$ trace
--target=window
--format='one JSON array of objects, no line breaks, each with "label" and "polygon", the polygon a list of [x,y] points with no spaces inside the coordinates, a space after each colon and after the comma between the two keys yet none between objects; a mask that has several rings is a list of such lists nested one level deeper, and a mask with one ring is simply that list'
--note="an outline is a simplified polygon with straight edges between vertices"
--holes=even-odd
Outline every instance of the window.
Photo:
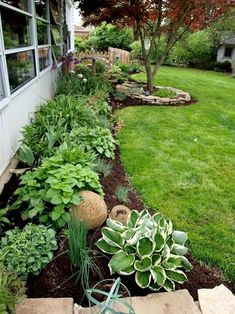
[{"label": "window", "polygon": [[45,1],[41,0],[35,0],[35,9],[37,17],[39,17],[46,20],[48,19],[47,2],[46,0]]},{"label": "window", "polygon": [[31,43],[30,27],[30,19],[28,16],[24,15],[21,14],[8,9],[2,8],[1,11],[2,26],[3,30],[3,34],[5,49],[19,48],[29,46],[33,43]]},{"label": "window", "polygon": [[3,84],[3,80],[2,73],[1,63],[0,65],[0,102],[5,96]]},{"label": "window", "polygon": [[56,63],[60,63],[62,58],[62,34],[61,15],[61,8],[56,0],[51,0],[50,2],[51,22],[51,29],[52,49],[52,54],[53,62]]},{"label": "window", "polygon": [[229,47],[225,47],[224,57],[227,58],[232,58],[233,50],[233,48]]},{"label": "window", "polygon": [[48,29],[49,25],[46,23],[40,20],[37,20],[37,33],[38,41],[38,45],[48,45],[49,43],[49,36],[48,36],[49,34]]},{"label": "window", "polygon": [[8,73],[10,86],[11,93],[12,92],[19,88],[30,80],[36,75],[35,70],[34,54],[33,50],[29,51],[28,51],[10,54],[6,56],[7,65],[8,69]]},{"label": "window", "polygon": [[12,6],[19,9],[26,11],[28,11],[28,5],[27,0],[1,0],[2,2]]},{"label": "window", "polygon": [[39,67],[40,71],[41,71],[47,68],[50,64],[50,48],[41,48],[38,50],[39,58]]}]

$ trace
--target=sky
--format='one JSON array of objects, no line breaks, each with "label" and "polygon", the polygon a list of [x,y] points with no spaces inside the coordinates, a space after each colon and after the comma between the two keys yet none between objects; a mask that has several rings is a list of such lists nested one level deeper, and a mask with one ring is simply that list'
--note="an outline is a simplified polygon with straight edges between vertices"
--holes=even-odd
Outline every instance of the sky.
[{"label": "sky", "polygon": [[77,25],[81,26],[82,24],[81,16],[80,15],[78,10],[77,9],[75,10],[74,19],[75,25]]}]

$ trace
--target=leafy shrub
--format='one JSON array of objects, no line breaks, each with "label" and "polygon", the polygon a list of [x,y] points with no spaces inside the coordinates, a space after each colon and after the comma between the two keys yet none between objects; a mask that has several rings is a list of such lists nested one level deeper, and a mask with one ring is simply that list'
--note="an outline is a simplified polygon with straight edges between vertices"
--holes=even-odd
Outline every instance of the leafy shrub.
[{"label": "leafy shrub", "polygon": [[17,157],[18,160],[23,163],[27,165],[31,166],[33,165],[35,160],[34,155],[31,149],[31,148],[24,144],[22,144],[19,150]]},{"label": "leafy shrub", "polygon": [[121,69],[121,71],[127,74],[132,74],[141,72],[141,68],[138,60],[133,60],[131,61],[127,64],[123,64],[118,62],[116,65]]},{"label": "leafy shrub", "polygon": [[188,280],[182,269],[189,270],[193,267],[184,256],[187,252],[187,248],[184,246],[187,239],[187,234],[183,232],[174,230],[171,221],[158,212],[152,216],[146,209],[140,213],[133,209],[128,218],[126,227],[120,223],[109,218],[107,221],[107,227],[102,229],[102,238],[95,244],[104,252],[113,255],[108,265],[110,270],[111,274],[117,273],[123,275],[130,275],[135,273],[135,280],[138,286],[142,288],[149,288],[156,291],[163,288],[167,291],[175,290],[175,283],[182,283]]},{"label": "leafy shrub", "polygon": [[215,62],[214,65],[214,70],[218,72],[228,72],[228,73],[232,72],[232,67],[231,62],[227,61],[223,61],[225,62]]},{"label": "leafy shrub", "polygon": [[19,276],[18,274],[7,271],[0,266],[0,313],[12,314],[15,313],[15,305],[18,304],[22,303],[26,297],[25,292],[26,291],[25,284]]},{"label": "leafy shrub", "polygon": [[87,127],[83,127],[75,129],[70,133],[70,137],[72,141],[81,147],[86,151],[92,151],[101,156],[105,156],[108,158],[114,158],[114,153],[116,141],[114,139],[110,130],[106,128],[103,128],[99,126],[93,128]]},{"label": "leafy shrub", "polygon": [[74,267],[78,268],[78,277],[80,278],[83,289],[86,290],[89,286],[89,282],[90,272],[101,274],[97,266],[94,261],[94,253],[87,245],[87,234],[88,232],[86,224],[82,221],[78,222],[76,218],[72,215],[66,231],[67,236],[68,240],[69,250],[69,254],[71,262]]},{"label": "leafy shrub", "polygon": [[154,90],[153,95],[156,96],[163,98],[171,98],[176,97],[176,93],[173,91],[166,89],[160,89],[155,91]]},{"label": "leafy shrub", "polygon": [[99,182],[99,177],[92,169],[93,166],[90,160],[93,158],[92,154],[85,154],[80,148],[76,147],[72,150],[68,149],[59,151],[53,156],[44,160],[40,167],[21,176],[20,186],[15,193],[17,199],[11,207],[12,209],[25,208],[22,213],[22,219],[30,219],[37,218],[40,223],[51,224],[56,228],[61,228],[69,221],[70,216],[67,210],[74,204],[79,205],[81,200],[77,193],[82,190],[91,190],[103,195],[102,187]]},{"label": "leafy shrub", "polygon": [[92,79],[93,74],[92,71],[87,65],[83,64],[78,64],[75,69],[76,74],[81,74],[84,76],[80,78],[86,77],[84,78],[88,79]]},{"label": "leafy shrub", "polygon": [[128,75],[127,73],[123,72],[121,68],[117,65],[113,65],[112,69],[109,72],[110,77],[111,79],[116,81],[118,83],[122,83],[126,80],[127,80],[129,76]]},{"label": "leafy shrub", "polygon": [[129,200],[128,193],[129,195],[130,189],[130,188],[125,186],[121,186],[121,185],[117,187],[115,191],[115,196],[118,201],[123,203],[127,203]]},{"label": "leafy shrub", "polygon": [[93,166],[94,171],[101,175],[103,175],[105,177],[109,176],[112,172],[113,167],[112,167],[111,163],[105,161],[105,160],[98,158],[94,163],[94,168]]},{"label": "leafy shrub", "polygon": [[101,62],[103,61],[97,60],[96,61],[96,73],[105,73],[106,69],[105,63],[104,62],[106,61]]},{"label": "leafy shrub", "polygon": [[130,46],[131,50],[131,54],[133,58],[137,59],[141,59],[142,58],[142,54],[141,43],[138,39],[137,41],[132,42]]},{"label": "leafy shrub", "polygon": [[[38,164],[42,161],[43,157],[50,157],[55,153],[60,145],[64,143],[66,133],[68,134],[78,123],[80,126],[89,125],[96,125],[98,122],[95,111],[90,107],[86,105],[87,97],[80,97],[79,99],[73,96],[69,96],[61,95],[44,105],[42,105],[35,115],[35,119],[33,123],[24,127],[23,132],[23,144],[28,150],[30,149],[33,154],[35,159],[34,164]],[[23,162],[26,162],[25,157]]]},{"label": "leafy shrub", "polygon": [[6,269],[10,271],[15,272],[22,274],[24,278],[27,278],[28,274],[31,273],[35,275],[38,275],[41,269],[42,269],[52,260],[53,256],[53,251],[57,249],[57,242],[55,236],[55,231],[52,229],[42,225],[38,225],[28,224],[21,230],[17,228],[7,231],[5,237],[2,238],[0,244],[0,258],[2,262]]}]

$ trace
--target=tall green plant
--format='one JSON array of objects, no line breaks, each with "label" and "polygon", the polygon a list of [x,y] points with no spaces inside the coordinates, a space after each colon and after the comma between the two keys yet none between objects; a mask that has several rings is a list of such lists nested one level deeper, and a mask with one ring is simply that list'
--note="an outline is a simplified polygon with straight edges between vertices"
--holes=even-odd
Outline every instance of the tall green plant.
[{"label": "tall green plant", "polygon": [[135,274],[135,280],[138,286],[142,288],[149,288],[156,291],[163,288],[167,291],[175,290],[175,283],[182,283],[186,281],[187,277],[183,270],[189,271],[192,267],[185,255],[188,249],[184,246],[187,239],[187,234],[181,231],[174,230],[171,221],[159,213],[152,216],[146,209],[140,213],[133,209],[128,218],[127,225],[125,226],[118,222],[109,218],[107,221],[107,227],[103,228],[102,233],[102,238],[95,244],[104,252],[113,255],[108,265],[111,274],[117,273],[123,275],[128,275]]},{"label": "tall green plant", "polygon": [[69,254],[72,265],[78,269],[78,277],[81,281],[82,286],[85,291],[89,286],[89,280],[91,272],[96,272],[101,276],[99,269],[95,263],[94,260],[95,253],[88,247],[87,240],[87,236],[88,230],[86,224],[82,220],[78,222],[74,215],[71,215],[71,218],[68,224],[67,234],[69,249]]}]

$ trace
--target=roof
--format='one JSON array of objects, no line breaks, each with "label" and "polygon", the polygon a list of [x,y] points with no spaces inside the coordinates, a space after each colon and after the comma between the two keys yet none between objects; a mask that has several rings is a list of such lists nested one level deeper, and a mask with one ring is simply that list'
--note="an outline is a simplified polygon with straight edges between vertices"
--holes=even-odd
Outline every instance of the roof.
[{"label": "roof", "polygon": [[223,44],[230,45],[234,45],[235,47],[235,34],[231,35],[230,36],[225,38],[222,43],[223,46]]},{"label": "roof", "polygon": [[90,32],[89,28],[86,28],[82,26],[76,25],[74,27],[74,31],[77,32],[83,32],[87,33]]}]

